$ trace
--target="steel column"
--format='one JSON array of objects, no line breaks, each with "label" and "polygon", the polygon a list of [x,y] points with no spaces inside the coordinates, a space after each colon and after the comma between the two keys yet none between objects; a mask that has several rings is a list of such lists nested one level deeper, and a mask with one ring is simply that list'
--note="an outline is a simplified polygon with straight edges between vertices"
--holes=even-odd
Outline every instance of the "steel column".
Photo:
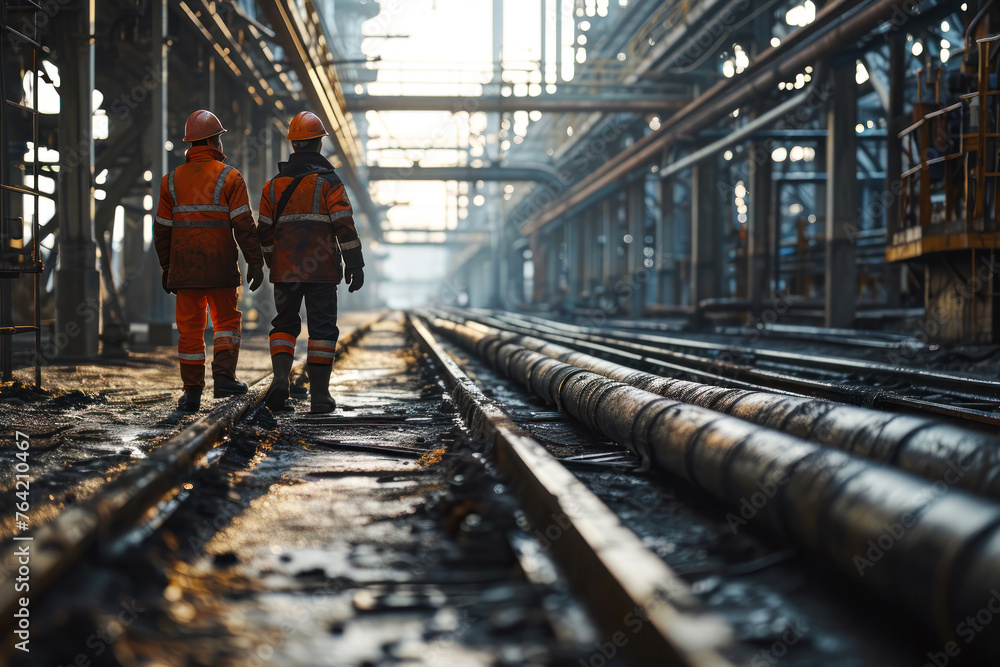
[{"label": "steel column", "polygon": [[[152,66],[160,85],[152,91],[151,153],[152,163],[151,192],[154,204],[154,212],[159,198],[160,184],[164,175],[168,173],[168,157],[165,147],[168,137],[168,67],[167,22],[168,0],[153,0],[152,15]],[[161,334],[167,323],[173,322],[175,297],[163,292],[157,283],[160,276],[155,248],[151,243],[146,259],[148,268],[147,275],[151,295],[149,321],[161,325],[157,328]],[[150,344],[169,344],[173,341],[155,336],[151,327]]]},{"label": "steel column", "polygon": [[657,303],[662,304],[677,304],[677,255],[676,221],[674,207],[675,176],[661,181],[661,212],[656,235],[656,247],[657,251],[656,266],[658,285]]},{"label": "steel column", "polygon": [[836,67],[832,73],[833,95],[829,104],[827,150],[826,250],[825,277],[825,325],[829,327],[849,328],[853,323],[856,305],[856,273],[855,250],[852,239],[858,223],[857,148],[857,90],[854,61],[850,60],[849,66]]},{"label": "steel column", "polygon": [[[907,58],[905,36],[900,30],[890,35],[889,44],[889,92],[886,113],[887,122],[886,147],[887,152],[885,189],[882,193],[885,215],[886,239],[891,241],[895,232],[899,230],[899,196],[901,192],[902,154],[902,143],[897,135],[908,123],[904,111],[904,101],[906,81],[905,63]],[[902,279],[907,268],[890,263],[886,263],[887,278],[885,284],[888,305],[892,307],[901,304]]]},{"label": "steel column", "polygon": [[755,313],[759,312],[766,294],[769,293],[768,282],[770,259],[770,228],[773,218],[773,213],[771,197],[773,164],[769,153],[765,145],[755,144],[750,146],[749,173],[748,182],[749,202],[746,226],[747,250],[747,296]]},{"label": "steel column", "polygon": [[692,269],[692,289],[691,293],[692,305],[696,307],[701,300],[718,296],[721,283],[720,273],[722,268],[720,260],[722,239],[718,201],[717,183],[718,179],[716,160],[709,160],[693,168],[692,183],[691,247]]},{"label": "steel column", "polygon": [[643,254],[645,230],[645,178],[631,184],[628,191],[627,214],[628,233],[632,236],[632,242],[627,247],[627,256],[626,278],[629,290],[629,313],[631,317],[637,318],[642,316],[644,297],[645,281],[640,280],[644,270],[643,262],[644,258]]},{"label": "steel column", "polygon": [[54,344],[61,358],[92,358],[98,355],[101,307],[100,273],[97,266],[97,248],[94,229],[92,105],[95,53],[93,38],[96,15],[96,0],[82,0],[73,9],[65,8],[55,19],[59,25],[56,32],[62,36],[59,65],[63,72],[60,89],[59,145],[60,159],[58,211],[60,225],[58,265],[55,276],[56,330]]}]

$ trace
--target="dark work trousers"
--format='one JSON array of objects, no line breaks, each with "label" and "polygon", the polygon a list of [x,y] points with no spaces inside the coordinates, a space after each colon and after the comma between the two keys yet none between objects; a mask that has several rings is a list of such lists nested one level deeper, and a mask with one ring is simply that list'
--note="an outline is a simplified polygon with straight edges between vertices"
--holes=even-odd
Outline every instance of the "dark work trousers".
[{"label": "dark work trousers", "polygon": [[339,336],[339,330],[337,326],[337,283],[311,283],[299,282],[297,283],[274,283],[274,295],[277,314],[272,320],[271,334],[282,333],[297,337],[301,329],[300,308],[304,298],[310,340],[330,341],[335,344]]}]

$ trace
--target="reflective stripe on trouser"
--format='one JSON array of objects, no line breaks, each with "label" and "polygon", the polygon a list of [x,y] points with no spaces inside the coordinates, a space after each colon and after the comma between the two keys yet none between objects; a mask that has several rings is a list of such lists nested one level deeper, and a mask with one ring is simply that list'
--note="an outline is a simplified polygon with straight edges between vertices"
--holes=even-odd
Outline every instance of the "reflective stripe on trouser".
[{"label": "reflective stripe on trouser", "polygon": [[287,333],[279,332],[272,332],[269,337],[270,354],[273,355],[285,353],[294,355],[296,336]]},{"label": "reflective stripe on trouser", "polygon": [[312,364],[321,364],[325,365],[332,364],[334,360],[337,340],[328,341],[310,338],[308,341],[308,354],[307,363]]},{"label": "reflective stripe on trouser", "polygon": [[241,343],[241,334],[239,330],[224,329],[214,331],[213,349],[217,354],[220,350],[233,349],[239,350]]},{"label": "reflective stripe on trouser", "polygon": [[[280,334],[284,334],[287,340],[294,341],[301,331],[300,307],[305,300],[309,339],[309,363],[332,363],[332,354],[339,336],[339,330],[337,326],[337,285],[333,283],[273,283],[277,315],[273,318],[270,339],[273,343]],[[322,343],[322,350],[315,347],[316,342]],[[329,352],[331,356],[321,356]],[[272,355],[276,349],[272,346]]]},{"label": "reflective stripe on trouser", "polygon": [[181,364],[181,375],[185,388],[204,387],[204,374],[206,357],[205,332],[207,321],[205,307],[209,308],[215,334],[212,367],[213,374],[235,379],[235,372],[239,355],[239,339],[241,328],[241,314],[237,307],[237,288],[214,288],[210,289],[178,289],[176,304],[176,317],[179,336],[178,350]]}]

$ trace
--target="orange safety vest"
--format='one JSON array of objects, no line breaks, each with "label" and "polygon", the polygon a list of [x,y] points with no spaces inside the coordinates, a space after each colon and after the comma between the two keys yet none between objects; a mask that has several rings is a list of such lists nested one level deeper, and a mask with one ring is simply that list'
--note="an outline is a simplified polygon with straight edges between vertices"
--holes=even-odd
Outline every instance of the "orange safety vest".
[{"label": "orange safety vest", "polygon": [[[360,240],[353,218],[353,212],[343,186],[332,172],[328,162],[318,154],[300,153],[292,155],[287,167],[265,185],[261,200],[258,232],[265,260],[270,268],[271,283],[306,282],[340,282],[343,276],[341,262],[350,267],[364,266]],[[277,220],[273,218],[278,203],[296,178],[300,179]]]},{"label": "orange safety vest", "polygon": [[163,178],[154,229],[154,239],[161,266],[167,274],[167,286],[171,288],[201,288],[238,287],[241,283],[238,261],[237,242],[248,264],[262,264],[263,260],[250,209],[246,185],[239,171],[223,163],[225,156],[216,149],[206,146],[196,146],[187,151],[187,163],[178,167]]}]

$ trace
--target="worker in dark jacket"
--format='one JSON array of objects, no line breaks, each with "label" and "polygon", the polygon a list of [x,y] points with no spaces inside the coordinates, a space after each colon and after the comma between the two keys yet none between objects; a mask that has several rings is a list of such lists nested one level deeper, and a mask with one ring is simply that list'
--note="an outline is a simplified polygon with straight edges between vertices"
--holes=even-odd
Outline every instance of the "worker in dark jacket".
[{"label": "worker in dark jacket", "polygon": [[291,141],[294,152],[287,163],[279,164],[279,174],[265,185],[261,198],[258,231],[265,261],[270,268],[270,280],[273,284],[277,314],[272,321],[270,348],[274,377],[266,397],[267,407],[277,411],[287,410],[288,384],[296,340],[301,328],[300,307],[305,300],[308,326],[307,370],[310,384],[312,413],[333,412],[336,404],[328,389],[339,331],[337,324],[337,285],[344,276],[351,292],[360,289],[364,282],[362,250],[351,207],[343,185],[329,161],[321,155],[322,138],[328,134],[321,120],[313,113],[304,110],[291,121],[287,139]]},{"label": "worker in dark jacket", "polygon": [[238,265],[237,242],[247,262],[250,290],[255,291],[263,282],[263,260],[250,209],[246,185],[240,172],[224,163],[221,136],[226,131],[213,113],[199,109],[186,122],[184,141],[193,144],[186,154],[187,162],[163,177],[154,229],[155,246],[163,272],[162,286],[168,292],[176,294],[176,315],[179,334],[179,361],[184,391],[177,408],[184,412],[197,412],[205,382],[206,348],[205,344],[206,306],[210,309],[214,332],[212,368],[215,398],[246,393],[247,385],[237,380],[235,374],[241,342],[241,314],[237,307],[237,289],[242,283]]}]

